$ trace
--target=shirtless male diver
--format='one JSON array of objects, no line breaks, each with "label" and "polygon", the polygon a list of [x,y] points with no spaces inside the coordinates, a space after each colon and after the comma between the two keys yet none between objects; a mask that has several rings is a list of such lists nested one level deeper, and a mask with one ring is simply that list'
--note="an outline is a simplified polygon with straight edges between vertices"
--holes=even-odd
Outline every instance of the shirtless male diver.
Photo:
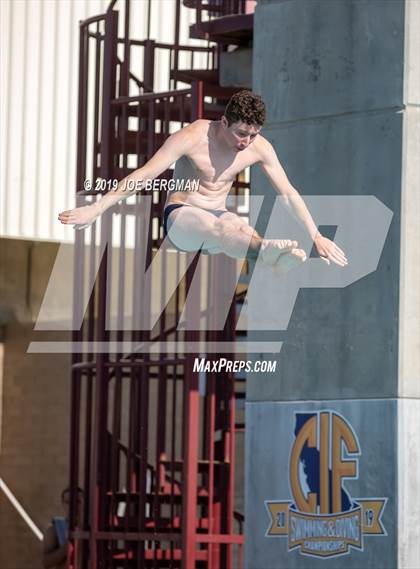
[{"label": "shirtless male diver", "polygon": [[219,121],[199,119],[171,135],[147,163],[119,182],[115,191],[110,191],[97,202],[60,213],[58,219],[64,224],[74,224],[76,228],[90,224],[107,209],[122,199],[132,195],[126,188],[157,177],[175,162],[174,180],[199,180],[198,191],[169,191],[164,210],[164,231],[174,245],[182,251],[204,251],[210,254],[222,253],[235,258],[244,258],[246,250],[251,258],[260,255],[263,262],[274,267],[280,274],[305,261],[306,255],[297,242],[286,239],[263,239],[244,219],[226,210],[226,199],[237,174],[253,164],[259,164],[276,190],[284,199],[287,206],[305,226],[316,247],[318,253],[329,265],[331,261],[342,267],[347,265],[346,255],[335,243],[320,234],[302,198],[289,181],[272,146],[260,133],[265,117],[265,105],[261,98],[250,91],[244,90],[233,95],[226,107],[224,114]]}]

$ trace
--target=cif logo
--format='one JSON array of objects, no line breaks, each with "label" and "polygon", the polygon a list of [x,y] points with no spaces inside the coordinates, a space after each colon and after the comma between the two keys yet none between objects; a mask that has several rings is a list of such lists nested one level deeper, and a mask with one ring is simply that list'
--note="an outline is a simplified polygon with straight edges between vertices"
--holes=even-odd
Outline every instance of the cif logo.
[{"label": "cif logo", "polygon": [[387,498],[370,498],[356,499],[351,497],[344,484],[347,479],[359,480],[359,459],[361,452],[359,441],[352,426],[337,411],[325,410],[314,413],[295,413],[294,440],[291,448],[289,464],[289,479],[292,501],[265,501],[271,524],[266,534],[269,537],[288,537],[288,551],[298,548],[302,554],[320,557],[335,556],[349,553],[350,548],[363,550],[363,535],[386,535],[381,519]]},{"label": "cif logo", "polygon": [[297,414],[296,419],[295,442],[291,451],[289,480],[296,507],[300,512],[326,514],[348,510],[350,506],[350,500],[342,485],[343,478],[358,478],[358,458],[343,460],[342,453],[344,447],[349,455],[356,456],[360,455],[360,448],[356,435],[348,423],[340,416],[333,412],[322,412],[315,415]]}]

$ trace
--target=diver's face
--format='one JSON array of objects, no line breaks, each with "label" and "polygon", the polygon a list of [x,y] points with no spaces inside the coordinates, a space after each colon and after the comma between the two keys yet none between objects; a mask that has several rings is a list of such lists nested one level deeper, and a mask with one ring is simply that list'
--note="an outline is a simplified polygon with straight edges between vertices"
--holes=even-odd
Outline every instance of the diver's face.
[{"label": "diver's face", "polygon": [[232,123],[229,127],[225,116],[222,120],[225,128],[225,136],[228,144],[238,152],[246,149],[254,140],[262,128],[257,125],[251,125],[241,122]]}]

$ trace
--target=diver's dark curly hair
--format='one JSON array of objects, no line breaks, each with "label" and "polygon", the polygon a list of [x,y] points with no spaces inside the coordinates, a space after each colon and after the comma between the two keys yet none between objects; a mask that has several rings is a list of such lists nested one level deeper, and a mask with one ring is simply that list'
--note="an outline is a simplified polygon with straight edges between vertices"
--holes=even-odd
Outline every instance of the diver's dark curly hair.
[{"label": "diver's dark curly hair", "polygon": [[227,104],[224,115],[228,121],[229,126],[236,122],[243,122],[249,125],[255,125],[262,126],[265,120],[266,115],[265,104],[260,96],[249,90],[241,90],[233,95]]}]

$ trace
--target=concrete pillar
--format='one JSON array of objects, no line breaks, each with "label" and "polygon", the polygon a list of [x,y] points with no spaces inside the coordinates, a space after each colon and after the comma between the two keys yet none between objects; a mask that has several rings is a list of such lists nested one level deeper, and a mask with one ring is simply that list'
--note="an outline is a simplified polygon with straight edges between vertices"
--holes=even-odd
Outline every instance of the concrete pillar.
[{"label": "concrete pillar", "polygon": [[252,89],[252,48],[244,47],[238,47],[232,51],[220,52],[219,75],[219,81],[221,86]]},{"label": "concrete pillar", "polygon": [[[309,287],[300,289],[287,330],[278,336],[284,343],[278,356],[265,354],[264,359],[277,359],[277,373],[251,374],[247,377],[246,500],[246,569],[298,569],[329,568],[414,569],[420,567],[420,428],[419,246],[420,66],[420,1],[260,0],[255,13],[253,60],[253,89],[265,99],[269,116],[263,133],[273,145],[293,185],[314,205],[313,196],[374,196],[394,213],[376,270],[344,288]],[[253,170],[253,190],[266,196],[259,230],[269,218],[275,193],[261,171]],[[376,219],[367,220],[348,212],[356,240],[369,224],[375,230]],[[348,263],[356,265],[370,243],[354,251],[350,242],[338,244],[352,253]],[[320,215],[318,220],[313,208],[315,221],[323,226],[337,224]],[[302,234],[296,223],[296,229],[278,237],[296,238]],[[333,273],[350,269],[327,268]],[[282,295],[282,283],[278,280],[278,294]],[[308,270],[317,259],[309,259]],[[285,278],[283,293],[289,286]]]}]

